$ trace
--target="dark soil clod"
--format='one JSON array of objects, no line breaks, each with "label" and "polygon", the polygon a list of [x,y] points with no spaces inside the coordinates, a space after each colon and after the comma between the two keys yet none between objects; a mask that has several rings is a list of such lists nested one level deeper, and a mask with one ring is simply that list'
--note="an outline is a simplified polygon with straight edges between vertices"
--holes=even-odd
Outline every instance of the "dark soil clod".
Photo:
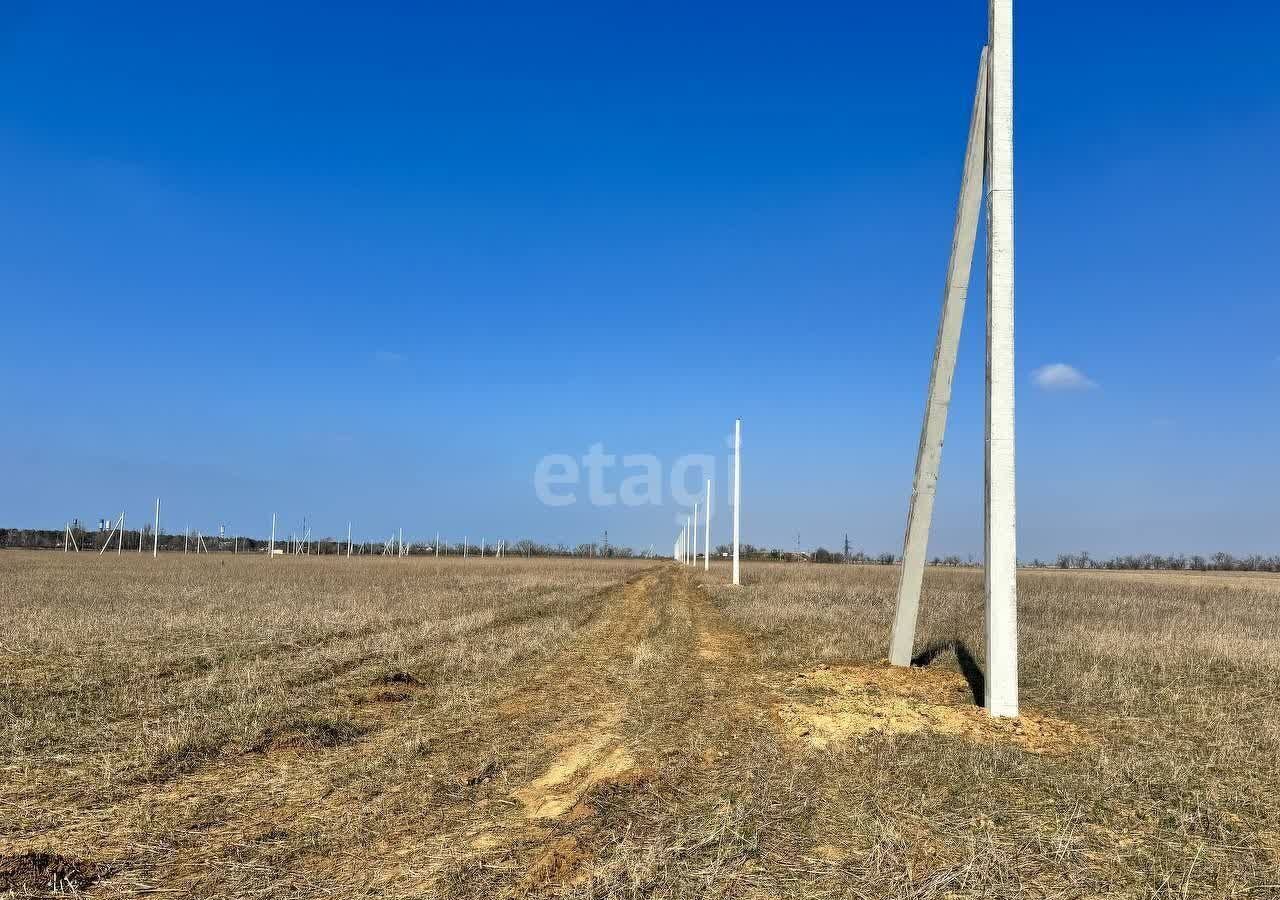
[{"label": "dark soil clod", "polygon": [[421,682],[416,676],[407,672],[399,671],[384,675],[380,680],[380,683],[386,685],[399,685],[420,686]]},{"label": "dark soil clod", "polygon": [[382,703],[389,703],[402,702],[410,699],[410,695],[404,691],[392,690],[389,689],[376,692],[371,698],[373,702]]},{"label": "dark soil clod", "polygon": [[493,779],[499,773],[501,769],[499,762],[495,760],[491,760],[480,770],[468,778],[466,782],[467,786],[472,787],[479,785]]},{"label": "dark soil clod", "polygon": [[27,893],[54,893],[82,891],[112,874],[114,870],[107,866],[74,860],[55,853],[34,851],[24,853],[0,856],[0,892]]}]

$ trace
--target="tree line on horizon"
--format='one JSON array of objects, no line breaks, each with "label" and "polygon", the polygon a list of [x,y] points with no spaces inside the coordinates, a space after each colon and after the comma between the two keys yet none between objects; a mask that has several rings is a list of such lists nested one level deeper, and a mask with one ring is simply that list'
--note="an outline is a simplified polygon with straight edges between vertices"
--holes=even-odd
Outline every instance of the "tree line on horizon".
[{"label": "tree line on horizon", "polygon": [[[196,552],[197,536],[204,542],[200,552],[268,552],[270,540],[256,537],[207,535],[196,532],[171,534],[161,530],[157,547],[164,552]],[[525,539],[506,543],[506,554],[511,556],[629,558],[641,555],[629,547],[587,541],[571,547],[563,543],[549,544]],[[63,550],[67,530],[0,528],[0,547],[15,549]],[[112,535],[106,530],[72,527],[73,549],[78,546],[81,551],[98,551],[109,543],[112,550],[116,549],[119,533]],[[305,553],[311,555],[337,555],[346,553],[346,538],[323,537],[311,539],[302,544]],[[140,540],[145,552],[150,552],[155,544],[151,527],[146,525],[141,529],[126,529],[123,534],[123,552],[137,552]],[[482,547],[477,543],[447,542],[440,543],[441,556],[479,555]],[[406,542],[408,556],[434,556],[435,544],[433,540]],[[354,551],[367,555],[381,555],[387,541],[356,541]],[[290,537],[277,535],[275,548],[290,553]],[[484,555],[493,555],[496,543],[485,542]]]},{"label": "tree line on horizon", "polygon": [[[1037,558],[1026,564],[1034,568],[1173,571],[1223,571],[1280,573],[1280,554],[1237,556],[1223,550],[1207,556],[1195,554],[1125,554],[1096,559],[1087,551],[1059,554],[1052,563]],[[790,551],[741,543],[740,559],[751,561],[808,562],[828,564],[895,565],[901,558],[890,552],[868,554],[860,550],[841,552],[819,547],[811,551]],[[507,555],[530,557],[574,557],[643,558],[646,554],[627,546],[588,541],[572,546],[524,539],[506,544]],[[63,550],[65,530],[0,528],[0,548]],[[267,552],[270,541],[254,537],[201,535],[208,552]],[[158,549],[168,552],[196,551],[196,532],[175,534],[160,532]],[[72,527],[72,536],[81,551],[99,551],[107,540],[109,531]],[[346,539],[328,537],[310,540],[304,551],[310,555],[332,555],[345,553]],[[145,553],[154,547],[150,525],[124,532],[124,550],[136,552],[141,539]],[[930,565],[950,567],[981,567],[981,560],[950,555],[931,558]],[[459,542],[441,543],[441,555],[480,554],[479,545]],[[434,556],[434,541],[408,543],[409,556]],[[381,555],[385,542],[359,542],[364,554]],[[713,552],[718,559],[731,557],[731,544],[720,544]],[[278,537],[275,547],[289,551],[288,537]],[[493,555],[494,543],[485,543],[485,555]],[[114,550],[118,537],[111,537],[111,546]]]},{"label": "tree line on horizon", "polygon": [[[1207,556],[1195,554],[1122,554],[1107,558],[1095,558],[1087,550],[1076,553],[1059,554],[1052,563],[1037,559],[1023,564],[1033,568],[1176,571],[1228,571],[1280,573],[1280,554],[1268,556],[1259,554],[1239,556],[1223,551]],[[776,548],[769,549],[743,543],[740,547],[740,558],[759,561],[807,561],[826,564],[863,564],[892,565],[900,562],[902,558],[892,553],[867,554],[861,551],[841,552],[819,547],[811,551],[786,551]],[[966,560],[957,555],[933,556],[929,565],[949,567],[981,567],[982,563],[970,555]],[[718,556],[730,556],[731,545],[719,545],[715,551]]]}]

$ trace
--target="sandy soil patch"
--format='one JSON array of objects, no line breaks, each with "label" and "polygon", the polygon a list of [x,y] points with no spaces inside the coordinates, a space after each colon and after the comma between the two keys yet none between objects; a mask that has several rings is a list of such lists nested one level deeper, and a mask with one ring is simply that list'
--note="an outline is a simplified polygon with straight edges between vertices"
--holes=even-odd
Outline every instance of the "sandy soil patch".
[{"label": "sandy soil patch", "polygon": [[1078,725],[1027,709],[1017,719],[994,719],[974,703],[972,690],[960,673],[924,668],[899,668],[880,663],[830,666],[792,676],[780,686],[781,698],[775,709],[787,732],[819,750],[874,733],[900,734],[927,731],[959,736],[980,743],[1003,741],[1036,753],[1064,753],[1088,740],[1086,732]]}]

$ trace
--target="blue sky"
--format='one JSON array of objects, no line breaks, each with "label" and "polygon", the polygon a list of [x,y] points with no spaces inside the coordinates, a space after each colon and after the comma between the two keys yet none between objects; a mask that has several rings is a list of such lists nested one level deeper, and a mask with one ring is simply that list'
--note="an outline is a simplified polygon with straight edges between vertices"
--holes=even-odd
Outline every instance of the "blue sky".
[{"label": "blue sky", "polygon": [[[546,453],[653,453],[669,468],[682,453],[721,453],[735,414],[744,424],[744,539],[782,546],[851,543],[869,550],[897,549],[901,539],[985,12],[984,4],[922,3],[909,14],[891,5],[430,5],[217,5],[9,4],[0,19],[0,275],[6,299],[0,353],[5,400],[0,525],[54,526],[124,510],[141,519],[160,493],[167,525],[266,533],[272,512],[338,534],[354,519],[357,535],[527,536],[570,543],[599,536],[665,551],[684,512],[678,505],[546,508],[535,499],[533,469]],[[1150,5],[1086,3],[1016,9],[1017,299],[1020,556],[1075,550],[1276,552],[1280,547],[1279,300],[1275,281],[1280,130],[1280,13],[1260,2]],[[971,285],[931,551],[969,555],[982,547],[982,262]],[[1036,372],[1070,365],[1086,382],[1038,385]],[[727,539],[727,509],[717,503],[716,539]]]}]

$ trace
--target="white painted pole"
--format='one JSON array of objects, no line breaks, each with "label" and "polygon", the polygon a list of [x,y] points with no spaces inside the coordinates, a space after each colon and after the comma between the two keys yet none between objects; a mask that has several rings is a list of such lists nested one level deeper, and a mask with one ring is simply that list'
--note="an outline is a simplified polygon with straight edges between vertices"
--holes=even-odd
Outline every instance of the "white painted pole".
[{"label": "white painted pole", "polygon": [[121,512],[119,520],[119,533],[117,541],[117,554],[119,557],[122,553],[123,543],[123,536],[125,524],[125,513]]},{"label": "white painted pole", "polygon": [[158,539],[160,531],[160,511],[161,501],[157,497],[155,507],[155,533],[153,539],[153,559],[158,558]]},{"label": "white painted pole", "polygon": [[711,495],[711,480],[709,478],[706,484],[706,492],[704,516],[704,572],[709,572],[710,550],[710,515],[712,506]]},{"label": "white painted pole", "polygon": [[113,523],[111,531],[109,532],[108,537],[99,551],[99,556],[103,555],[108,548],[115,534],[117,524]]},{"label": "white painted pole", "polygon": [[273,512],[271,523],[271,531],[269,547],[269,559],[274,557],[276,525],[276,514]]},{"label": "white painted pole", "polygon": [[692,521],[692,549],[691,562],[696,565],[697,559],[697,544],[698,516],[699,504],[695,502]]},{"label": "white painted pole", "polygon": [[981,209],[985,146],[988,51],[982,48],[955,219],[952,244],[918,450],[902,555],[903,559],[894,618],[889,641],[889,661],[896,666],[910,666],[930,528],[957,355]]},{"label": "white painted pole", "polygon": [[740,585],[740,574],[739,551],[740,529],[741,471],[740,461],[741,457],[741,419],[737,418],[735,422],[734,465],[733,522],[732,573],[732,585]]},{"label": "white painted pole", "polygon": [[986,706],[992,716],[1018,716],[1016,504],[1015,465],[1013,130],[1013,0],[989,0],[989,30],[990,64],[987,143],[987,288],[986,517],[986,587],[987,655]]}]

